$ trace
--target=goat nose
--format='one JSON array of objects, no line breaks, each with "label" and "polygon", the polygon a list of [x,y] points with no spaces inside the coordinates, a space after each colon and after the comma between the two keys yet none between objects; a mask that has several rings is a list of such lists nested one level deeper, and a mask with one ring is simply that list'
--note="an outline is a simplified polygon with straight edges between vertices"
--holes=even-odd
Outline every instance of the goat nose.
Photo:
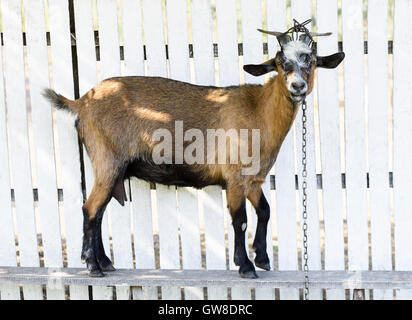
[{"label": "goat nose", "polygon": [[305,86],[305,83],[301,81],[302,82],[293,82],[291,85],[293,89],[297,91],[301,91]]}]

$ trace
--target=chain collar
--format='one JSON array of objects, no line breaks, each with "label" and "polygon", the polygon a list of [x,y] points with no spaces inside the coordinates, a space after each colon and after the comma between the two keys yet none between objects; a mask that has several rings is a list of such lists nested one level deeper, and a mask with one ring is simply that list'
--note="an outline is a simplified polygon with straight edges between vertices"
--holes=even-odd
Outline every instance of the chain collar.
[{"label": "chain collar", "polygon": [[306,112],[307,106],[305,98],[302,102],[302,214],[303,246],[303,263],[304,279],[305,279],[303,295],[304,296],[304,300],[308,300],[309,290],[309,279],[308,272],[309,274],[308,259],[308,240],[307,233],[308,229],[307,218],[307,191],[306,193],[307,185],[307,166],[306,159],[307,161],[306,152],[306,135],[307,131],[306,126],[307,117],[306,116]]}]

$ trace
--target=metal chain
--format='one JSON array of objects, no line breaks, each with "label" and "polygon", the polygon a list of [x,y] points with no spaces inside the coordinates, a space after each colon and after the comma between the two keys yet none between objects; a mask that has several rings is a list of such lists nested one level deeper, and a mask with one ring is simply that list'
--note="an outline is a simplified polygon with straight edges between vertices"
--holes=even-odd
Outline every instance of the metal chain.
[{"label": "metal chain", "polygon": [[306,100],[303,100],[302,105],[302,179],[302,213],[303,223],[302,227],[303,231],[303,269],[305,278],[304,289],[304,300],[308,300],[309,290],[309,278],[308,273],[309,269],[308,264],[308,240],[307,233],[308,229],[307,220],[307,194],[306,190],[307,188],[307,184],[306,149],[306,132],[307,134],[306,123],[307,118],[306,115],[306,110],[307,106],[306,104]]}]

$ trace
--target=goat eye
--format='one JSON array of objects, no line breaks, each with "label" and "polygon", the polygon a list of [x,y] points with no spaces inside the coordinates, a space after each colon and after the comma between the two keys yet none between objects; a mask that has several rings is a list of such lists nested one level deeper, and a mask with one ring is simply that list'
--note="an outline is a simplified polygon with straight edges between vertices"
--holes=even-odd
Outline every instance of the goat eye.
[{"label": "goat eye", "polygon": [[289,62],[285,62],[283,68],[286,73],[293,71],[293,64]]},{"label": "goat eye", "polygon": [[300,56],[300,60],[305,63],[309,63],[310,61],[310,56],[307,54],[301,54]]}]

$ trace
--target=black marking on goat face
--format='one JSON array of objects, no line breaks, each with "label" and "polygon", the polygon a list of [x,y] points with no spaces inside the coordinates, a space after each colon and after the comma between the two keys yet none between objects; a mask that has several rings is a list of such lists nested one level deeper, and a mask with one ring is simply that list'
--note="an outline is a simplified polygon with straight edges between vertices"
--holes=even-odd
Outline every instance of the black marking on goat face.
[{"label": "black marking on goat face", "polygon": [[291,41],[283,46],[281,51],[278,54],[278,64],[283,71],[286,86],[290,94],[291,100],[297,102],[303,100],[307,92],[310,85],[310,76],[312,71],[312,67],[316,60],[316,55],[312,49],[306,43],[299,41]]}]

